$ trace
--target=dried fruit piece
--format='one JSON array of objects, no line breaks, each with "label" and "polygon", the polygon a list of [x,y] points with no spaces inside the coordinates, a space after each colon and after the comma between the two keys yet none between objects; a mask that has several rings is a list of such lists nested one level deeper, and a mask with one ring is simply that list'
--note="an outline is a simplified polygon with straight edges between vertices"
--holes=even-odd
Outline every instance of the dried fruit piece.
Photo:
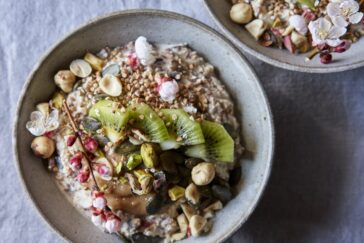
[{"label": "dried fruit piece", "polygon": [[168,194],[170,198],[172,201],[176,201],[184,196],[185,192],[185,189],[182,187],[175,185],[175,186],[168,190]]},{"label": "dried fruit piece", "polygon": [[104,64],[104,61],[91,53],[86,53],[84,57],[84,60],[88,62],[92,67],[94,70],[99,71],[101,70]]}]

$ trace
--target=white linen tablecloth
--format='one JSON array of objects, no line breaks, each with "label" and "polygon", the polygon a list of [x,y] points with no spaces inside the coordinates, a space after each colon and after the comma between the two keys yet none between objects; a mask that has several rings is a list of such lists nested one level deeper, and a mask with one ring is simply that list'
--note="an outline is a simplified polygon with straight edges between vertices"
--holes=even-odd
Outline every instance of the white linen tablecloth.
[{"label": "white linen tablecloth", "polygon": [[[265,194],[256,210],[248,221],[228,242],[364,242],[364,105],[364,68],[346,72],[326,75],[297,73],[276,68],[249,57],[264,86],[272,106],[276,129],[276,153],[273,172]],[[30,1],[1,0],[0,5],[0,118],[1,122],[0,131],[0,182],[2,190],[0,200],[0,242],[58,242],[62,240],[50,230],[25,199],[15,169],[11,152],[11,133],[16,104],[21,88],[28,74],[43,53],[56,41],[70,31],[91,18],[113,11],[132,8],[155,8],[175,11],[195,18],[211,26],[216,28],[200,0],[146,0],[142,1],[124,0],[68,0],[58,1],[44,0]]]}]

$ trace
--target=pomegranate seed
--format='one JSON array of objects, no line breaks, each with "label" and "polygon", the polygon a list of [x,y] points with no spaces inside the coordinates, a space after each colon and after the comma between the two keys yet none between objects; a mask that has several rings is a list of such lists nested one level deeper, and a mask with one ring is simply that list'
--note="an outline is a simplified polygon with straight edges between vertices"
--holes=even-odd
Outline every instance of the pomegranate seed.
[{"label": "pomegranate seed", "polygon": [[339,53],[340,53],[344,52],[349,49],[351,45],[351,41],[347,40],[343,40],[339,45],[333,48],[333,51]]},{"label": "pomegranate seed", "polygon": [[47,131],[49,132],[45,132],[43,135],[51,139],[53,139],[55,135],[55,131]]},{"label": "pomegranate seed", "polygon": [[305,9],[302,15],[304,19],[308,22],[312,21],[316,19],[316,15],[312,12],[311,11],[306,9],[306,11]]},{"label": "pomegranate seed", "polygon": [[101,209],[95,208],[93,205],[92,207],[91,205],[90,210],[93,215],[98,215],[103,214],[103,210]]},{"label": "pomegranate seed", "polygon": [[96,140],[90,137],[87,137],[84,142],[85,148],[88,151],[92,153],[93,153],[97,150],[98,146],[98,144]]},{"label": "pomegranate seed", "polygon": [[71,135],[69,136],[68,137],[66,143],[68,144],[66,145],[70,147],[71,145],[72,147],[75,142],[77,138],[75,135]]},{"label": "pomegranate seed", "polygon": [[127,64],[133,68],[131,69],[136,69],[138,67],[139,63],[139,61],[136,55],[136,53],[131,53],[133,54],[129,54],[128,57]]},{"label": "pomegranate seed", "polygon": [[77,176],[77,180],[78,179],[80,183],[84,183],[89,179],[90,173],[89,171],[80,171]]},{"label": "pomegranate seed", "polygon": [[99,165],[97,167],[97,172],[101,175],[109,175],[110,171],[109,167],[103,164]]},{"label": "pomegranate seed", "polygon": [[77,170],[81,169],[82,165],[81,161],[82,161],[83,156],[81,152],[78,152],[74,154],[71,158],[69,163],[70,163],[73,168]]},{"label": "pomegranate seed", "polygon": [[104,192],[98,191],[93,191],[92,194],[93,198],[102,197],[104,196]]},{"label": "pomegranate seed", "polygon": [[191,235],[191,231],[190,227],[187,228],[187,232],[186,235],[187,233],[187,237],[188,239]]},{"label": "pomegranate seed", "polygon": [[332,55],[328,53],[321,53],[320,55],[320,59],[321,63],[325,64],[329,64],[332,60]]},{"label": "pomegranate seed", "polygon": [[321,51],[328,51],[330,47],[328,46],[330,45],[324,44],[319,44],[321,45],[317,45],[317,48]]}]

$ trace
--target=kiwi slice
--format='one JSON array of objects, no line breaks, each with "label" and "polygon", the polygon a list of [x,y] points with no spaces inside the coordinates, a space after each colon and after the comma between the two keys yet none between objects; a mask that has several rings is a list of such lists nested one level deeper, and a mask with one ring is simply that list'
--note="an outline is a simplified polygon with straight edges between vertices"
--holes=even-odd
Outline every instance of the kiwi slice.
[{"label": "kiwi slice", "polygon": [[130,118],[130,125],[143,131],[151,142],[159,143],[168,139],[169,138],[168,131],[163,121],[149,106],[144,103],[134,104],[128,107],[128,111]]},{"label": "kiwi slice", "polygon": [[175,140],[183,145],[192,145],[201,144],[205,142],[204,136],[199,123],[196,122],[190,119],[188,114],[184,110],[180,109],[164,109],[160,111],[163,113],[165,123],[169,132],[171,138],[170,140],[176,139]]},{"label": "kiwi slice", "polygon": [[122,136],[122,132],[128,122],[129,116],[128,112],[126,111],[123,112],[122,110],[118,108],[118,104],[116,102],[109,100],[99,100],[96,104],[92,106],[89,112],[89,116],[94,118],[100,121],[103,127],[106,131],[106,134],[111,141],[114,142],[118,140]]},{"label": "kiwi slice", "polygon": [[192,146],[189,147],[184,151],[187,156],[195,158],[208,159],[221,162],[234,162],[234,140],[230,136],[223,126],[217,123],[208,121],[203,121],[201,124],[202,131],[205,139],[205,143]]}]

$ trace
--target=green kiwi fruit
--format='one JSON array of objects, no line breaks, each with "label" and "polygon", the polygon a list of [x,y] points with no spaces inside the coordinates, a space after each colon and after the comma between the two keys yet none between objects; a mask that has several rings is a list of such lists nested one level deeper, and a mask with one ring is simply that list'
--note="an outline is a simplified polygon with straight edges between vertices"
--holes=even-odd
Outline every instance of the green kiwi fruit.
[{"label": "green kiwi fruit", "polygon": [[158,115],[157,113],[152,110],[149,106],[144,103],[134,104],[128,107],[128,111],[130,118],[129,122],[130,126],[140,129],[150,140],[150,142],[159,143],[164,141],[168,139],[169,137],[168,131],[162,119]]},{"label": "green kiwi fruit", "polygon": [[107,137],[113,142],[117,141],[123,134],[123,130],[127,124],[129,117],[128,111],[122,111],[118,106],[116,102],[109,100],[99,100],[96,104],[92,106],[89,112],[89,116],[94,118],[101,122],[102,125],[106,132]]},{"label": "green kiwi fruit", "polygon": [[189,115],[182,109],[164,109],[160,111],[163,113],[163,117],[171,138],[172,140],[177,138],[177,141],[183,145],[192,145],[201,144],[205,142],[204,136],[199,123],[195,121],[190,119]]},{"label": "green kiwi fruit", "polygon": [[223,126],[217,123],[208,121],[203,121],[201,124],[202,131],[205,139],[205,143],[192,146],[186,148],[185,153],[187,156],[195,158],[208,159],[221,162],[234,162],[234,140],[230,136]]}]

